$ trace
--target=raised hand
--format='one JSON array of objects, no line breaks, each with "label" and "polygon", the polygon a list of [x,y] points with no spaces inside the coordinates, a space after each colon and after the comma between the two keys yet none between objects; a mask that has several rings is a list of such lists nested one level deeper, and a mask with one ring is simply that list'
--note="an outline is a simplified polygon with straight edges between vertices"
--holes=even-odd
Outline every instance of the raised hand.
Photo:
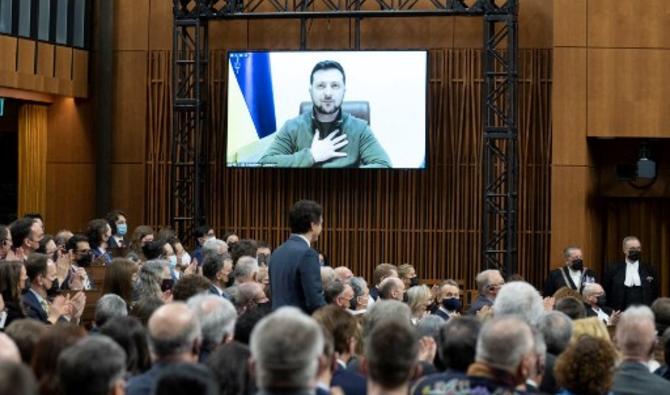
[{"label": "raised hand", "polygon": [[340,130],[335,130],[324,139],[320,140],[320,131],[317,129],[314,136],[310,151],[313,157],[315,163],[323,162],[335,157],[345,157],[348,155],[344,152],[338,152],[337,150],[347,145],[346,135],[335,136]]}]

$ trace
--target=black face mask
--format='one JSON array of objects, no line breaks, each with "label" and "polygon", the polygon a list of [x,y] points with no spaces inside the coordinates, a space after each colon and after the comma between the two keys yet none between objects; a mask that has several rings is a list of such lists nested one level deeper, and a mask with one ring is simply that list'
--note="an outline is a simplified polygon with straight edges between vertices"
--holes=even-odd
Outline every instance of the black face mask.
[{"label": "black face mask", "polygon": [[402,299],[404,303],[408,303],[409,299],[408,301],[408,297],[407,293],[403,293],[403,299]]},{"label": "black face mask", "polygon": [[60,280],[56,279],[52,282],[52,286],[48,289],[46,290],[48,298],[52,298],[56,296],[60,293],[60,288],[59,281]]},{"label": "black face mask", "polygon": [[171,278],[167,278],[169,279],[163,279],[161,283],[161,291],[164,292],[165,292],[172,289],[174,284],[174,280]]},{"label": "black face mask", "polygon": [[596,302],[598,306],[602,307],[606,305],[606,295],[602,295],[597,297],[597,302]]},{"label": "black face mask", "polygon": [[419,281],[418,277],[414,277],[410,279],[410,287],[418,286],[419,285]]},{"label": "black face mask", "polygon": [[637,250],[629,250],[628,253],[628,257],[630,261],[639,261],[641,257],[641,251]]},{"label": "black face mask", "polygon": [[84,267],[82,268],[89,267],[91,264],[92,260],[92,256],[89,252],[89,254],[85,254],[80,256],[79,257],[76,261],[78,267]]},{"label": "black face mask", "polygon": [[572,261],[571,266],[572,270],[581,271],[582,271],[584,267],[583,264],[583,260],[579,259],[577,259]]}]

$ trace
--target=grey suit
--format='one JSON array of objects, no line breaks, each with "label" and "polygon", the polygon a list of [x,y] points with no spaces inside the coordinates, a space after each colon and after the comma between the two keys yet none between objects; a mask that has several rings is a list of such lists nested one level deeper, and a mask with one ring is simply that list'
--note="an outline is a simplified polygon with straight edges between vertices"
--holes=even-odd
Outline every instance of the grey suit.
[{"label": "grey suit", "polygon": [[612,388],[612,392],[617,395],[629,395],[670,394],[670,382],[650,372],[647,366],[638,362],[624,361],[618,368],[614,378],[614,383]]}]

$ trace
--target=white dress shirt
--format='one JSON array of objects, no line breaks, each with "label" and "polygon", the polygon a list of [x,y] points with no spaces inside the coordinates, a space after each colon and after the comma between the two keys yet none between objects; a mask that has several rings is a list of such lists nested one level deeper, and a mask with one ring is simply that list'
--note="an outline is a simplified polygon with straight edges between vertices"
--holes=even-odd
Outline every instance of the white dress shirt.
[{"label": "white dress shirt", "polygon": [[624,285],[628,287],[637,286],[641,286],[641,281],[639,273],[639,261],[631,262],[626,259],[626,273],[625,278]]},{"label": "white dress shirt", "polygon": [[604,322],[607,325],[611,324],[610,323],[610,318],[608,314],[603,311],[600,307],[596,306],[592,306],[592,310],[596,313],[599,320]]},{"label": "white dress shirt", "polygon": [[583,273],[580,271],[572,270],[572,269],[568,267],[569,274],[573,282],[577,288],[579,290],[581,286],[581,281]]},{"label": "white dress shirt", "polygon": [[306,239],[308,238],[301,234],[295,234],[300,237],[307,243],[308,247],[312,248],[311,247],[311,243],[310,240]]}]

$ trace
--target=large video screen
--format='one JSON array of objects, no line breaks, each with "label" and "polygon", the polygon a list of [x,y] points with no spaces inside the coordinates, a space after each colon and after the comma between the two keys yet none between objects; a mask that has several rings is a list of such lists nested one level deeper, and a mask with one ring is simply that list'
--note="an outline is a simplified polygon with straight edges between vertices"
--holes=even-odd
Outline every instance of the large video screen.
[{"label": "large video screen", "polygon": [[228,167],[327,168],[424,168],[426,164],[426,129],[427,51],[284,51],[272,52],[254,51],[250,52],[229,52],[228,57],[227,137],[227,163]]}]

